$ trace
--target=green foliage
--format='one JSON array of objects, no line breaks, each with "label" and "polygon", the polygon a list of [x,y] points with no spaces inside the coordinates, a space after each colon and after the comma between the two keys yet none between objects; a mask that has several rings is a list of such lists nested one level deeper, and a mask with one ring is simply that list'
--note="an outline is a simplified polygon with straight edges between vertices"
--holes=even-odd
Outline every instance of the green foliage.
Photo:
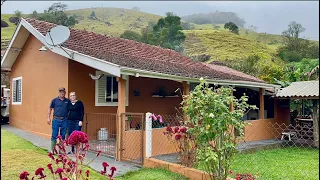
[{"label": "green foliage", "polygon": [[182,31],[181,32],[182,28],[181,24],[180,17],[172,14],[173,13],[167,13],[167,16],[158,20],[157,24],[153,26],[153,29],[152,34],[149,35],[148,43],[153,45],[162,46],[160,47],[171,49],[180,52],[184,51],[183,50],[182,43],[184,42],[186,37]]},{"label": "green foliage", "polygon": [[65,12],[66,8],[67,10],[67,6],[66,4],[58,3],[53,3],[48,9],[43,12],[45,13],[39,14],[37,19],[40,20],[49,22],[54,23],[60,25],[71,27],[78,23],[78,22],[75,17],[76,16],[68,16]]},{"label": "green foliage", "polygon": [[22,12],[18,10],[17,10],[14,12],[16,17],[21,18],[22,14]]},{"label": "green foliage", "polygon": [[38,17],[38,13],[35,9],[30,16],[32,18],[37,19]]},{"label": "green foliage", "polygon": [[120,38],[128,39],[138,41],[136,42],[141,42],[142,38],[140,34],[134,31],[126,30],[122,35],[121,33]]},{"label": "green foliage", "polygon": [[92,20],[96,20],[97,18],[95,12],[96,11],[92,11],[92,12],[88,18]]},{"label": "green foliage", "polygon": [[228,22],[233,22],[238,25],[236,26],[244,27],[245,22],[246,23],[243,19],[239,18],[237,14],[232,12],[221,12],[218,11],[214,12],[206,14],[200,13],[202,14],[196,14],[185,16],[182,17],[182,21],[183,20],[190,23],[201,24],[224,24]]},{"label": "green foliage", "polygon": [[283,43],[282,47],[278,48],[279,55],[282,59],[291,62],[295,62],[299,61],[303,58],[319,58],[319,45],[311,42],[300,37],[301,33],[305,31],[305,28],[302,27],[302,25],[293,21],[288,25],[288,29],[284,31],[283,31],[282,35],[284,40]]},{"label": "green foliage", "polygon": [[183,30],[190,30],[195,29],[195,26],[193,24],[184,22],[181,22],[181,27],[182,25]]},{"label": "green foliage", "polygon": [[240,35],[239,34],[239,30],[238,26],[234,23],[233,22],[229,22],[224,25],[224,29],[229,29],[232,33]]},{"label": "green foliage", "polygon": [[[233,127],[238,130],[241,137],[243,137],[243,131],[245,124],[241,119],[247,110],[256,107],[247,105],[248,97],[244,95],[239,100],[232,96],[233,88],[224,88],[224,87],[214,90],[201,78],[199,83],[186,99],[185,97],[182,103],[184,105],[183,109],[188,118],[188,122],[193,125],[188,129],[188,133],[190,133],[195,137],[197,137],[196,142],[198,149],[197,155],[198,161],[203,163],[205,168],[204,169],[207,173],[214,174],[211,178],[222,180],[227,178],[232,158],[236,151],[236,140],[229,128]],[[231,104],[233,111],[229,110]]]}]

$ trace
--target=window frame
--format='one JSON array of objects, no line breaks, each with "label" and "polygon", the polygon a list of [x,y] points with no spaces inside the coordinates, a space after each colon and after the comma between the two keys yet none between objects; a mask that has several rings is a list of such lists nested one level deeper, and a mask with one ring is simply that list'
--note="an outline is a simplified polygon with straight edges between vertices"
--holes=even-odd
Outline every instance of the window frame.
[{"label": "window frame", "polygon": [[[12,88],[15,87],[13,85],[14,82],[15,84],[15,81],[20,80],[21,82],[21,95],[20,95],[21,97],[20,102],[14,102],[14,97],[13,99],[14,95],[14,90],[12,89],[12,93],[11,92],[12,97],[10,97],[11,101],[11,104],[14,105],[21,105],[22,103],[23,95],[22,97],[23,91],[23,83],[22,76],[14,78],[12,80]],[[18,92],[16,91],[15,91],[16,93]],[[17,84],[16,85],[17,87]],[[17,94],[16,95],[17,97]]]},{"label": "window frame", "polygon": [[[95,106],[109,106],[113,107],[114,106],[118,106],[118,102],[111,102],[99,103],[98,100],[98,96],[99,80],[96,80],[95,83]],[[128,76],[125,77],[126,81],[126,106],[130,105],[129,104],[129,80]],[[117,76],[107,75],[107,73],[103,73],[102,71],[96,71],[96,76],[101,74],[105,74],[102,78],[111,77],[115,77]]]}]

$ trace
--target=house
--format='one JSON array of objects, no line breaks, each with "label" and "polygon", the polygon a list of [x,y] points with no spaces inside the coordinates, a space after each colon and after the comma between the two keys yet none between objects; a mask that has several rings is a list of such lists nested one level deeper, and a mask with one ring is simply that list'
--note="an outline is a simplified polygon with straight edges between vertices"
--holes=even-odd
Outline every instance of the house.
[{"label": "house", "polygon": [[[266,93],[265,89],[276,90],[279,86],[269,84],[259,79],[221,65],[196,62],[174,51],[167,49],[133,41],[99,34],[82,30],[70,29],[70,38],[62,45],[64,49],[47,45],[45,41],[45,33],[56,25],[54,24],[27,18],[22,18],[5,53],[1,63],[1,71],[11,71],[12,102],[10,109],[10,124],[33,133],[49,138],[51,134],[51,127],[46,122],[46,115],[50,100],[57,96],[57,87],[65,87],[68,92],[75,91],[85,105],[86,121],[84,129],[90,137],[96,138],[99,128],[106,127],[110,135],[115,135],[117,150],[117,159],[124,148],[119,147],[125,145],[126,134],[120,135],[124,128],[122,121],[128,112],[130,116],[143,122],[143,114],[150,112],[163,115],[175,115],[182,99],[181,95],[175,93],[179,87],[183,94],[188,94],[199,80],[201,76],[211,84],[223,86],[232,86],[236,88],[235,96],[240,96],[245,92],[249,93],[251,103],[257,104],[263,110],[252,112],[249,117],[255,129],[257,136],[249,140],[257,140],[265,138],[265,134],[259,132],[266,122],[284,122],[287,117],[281,117],[281,111],[287,111],[286,107],[277,109],[277,103],[272,97]],[[96,81],[90,78],[89,74],[97,75],[104,74],[102,78]],[[46,46],[47,52],[38,51],[42,46]],[[130,141],[132,146],[139,144],[134,141]],[[143,133],[136,136],[143,140]],[[133,138],[132,134],[127,136]]]}]

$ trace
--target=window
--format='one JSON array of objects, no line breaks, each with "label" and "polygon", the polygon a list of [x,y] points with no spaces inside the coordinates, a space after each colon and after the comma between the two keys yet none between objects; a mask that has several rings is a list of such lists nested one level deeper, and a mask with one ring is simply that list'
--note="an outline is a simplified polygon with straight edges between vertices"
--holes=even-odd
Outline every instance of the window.
[{"label": "window", "polygon": [[[96,81],[96,88],[95,92],[96,96],[96,106],[117,106],[118,104],[118,85],[117,78],[113,76],[108,76],[104,75],[102,78]],[[126,105],[128,105],[128,80],[127,78],[126,83],[127,83],[126,90]],[[97,70],[96,75],[102,74],[102,72]]]},{"label": "window", "polygon": [[22,77],[16,77],[18,78],[13,78],[12,81],[12,103],[13,105],[18,104],[22,104]]}]

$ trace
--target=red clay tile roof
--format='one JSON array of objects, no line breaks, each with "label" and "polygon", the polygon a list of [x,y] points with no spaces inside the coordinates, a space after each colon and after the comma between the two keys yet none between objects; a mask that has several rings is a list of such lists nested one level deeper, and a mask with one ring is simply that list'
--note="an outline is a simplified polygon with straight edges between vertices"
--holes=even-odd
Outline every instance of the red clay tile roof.
[{"label": "red clay tile roof", "polygon": [[[137,42],[132,40],[122,39],[117,37],[113,37],[86,31],[84,30],[70,29],[70,37],[68,41],[63,44],[63,46],[69,49],[100,59],[122,66],[132,68],[173,75],[184,77],[198,78],[202,77],[214,80],[226,80],[260,82],[264,83],[264,81],[229,68],[217,65],[209,65],[204,63],[192,61],[191,59],[172,50]],[[50,23],[27,18],[23,18],[41,33],[45,35],[47,31],[57,25]]]}]

